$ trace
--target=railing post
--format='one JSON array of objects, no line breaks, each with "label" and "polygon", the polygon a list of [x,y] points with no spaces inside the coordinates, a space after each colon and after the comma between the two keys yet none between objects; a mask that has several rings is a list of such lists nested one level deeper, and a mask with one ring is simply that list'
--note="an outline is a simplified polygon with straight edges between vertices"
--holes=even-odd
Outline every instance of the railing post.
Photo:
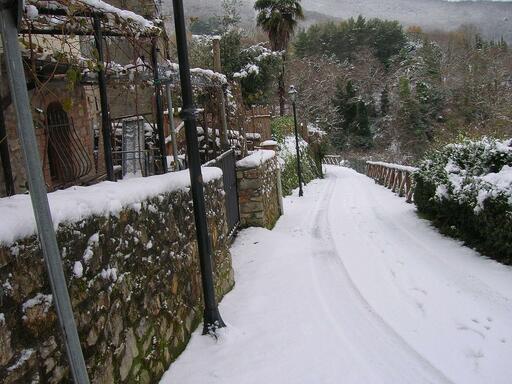
[{"label": "railing post", "polygon": [[19,5],[19,3],[5,0],[0,0],[0,27],[5,55],[9,82],[17,120],[17,129],[22,148],[32,204],[37,227],[38,235],[44,258],[52,291],[56,310],[68,358],[70,370],[76,384],[88,384],[89,380],[75,322],[62,263],[48,201],[31,111],[31,107],[26,86],[26,81],[18,37],[17,28],[10,7]]}]

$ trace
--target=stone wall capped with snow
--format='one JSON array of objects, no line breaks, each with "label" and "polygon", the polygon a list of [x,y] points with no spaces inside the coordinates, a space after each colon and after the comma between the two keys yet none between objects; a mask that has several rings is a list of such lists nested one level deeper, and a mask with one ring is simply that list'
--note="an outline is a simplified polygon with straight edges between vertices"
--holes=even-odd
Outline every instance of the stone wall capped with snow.
[{"label": "stone wall capped with snow", "polygon": [[[169,364],[183,350],[192,332],[202,318],[201,280],[190,190],[184,180],[186,171],[180,175],[165,175],[121,183],[106,183],[93,188],[107,190],[99,199],[112,199],[105,209],[84,209],[92,198],[83,194],[83,201],[76,201],[76,212],[70,213],[80,220],[66,221],[58,211],[58,199],[49,199],[56,218],[62,217],[57,232],[76,321],[90,377],[92,383],[157,383]],[[71,382],[68,366],[41,251],[35,234],[10,241],[0,239],[0,383],[58,383]],[[209,228],[212,240],[217,294],[219,298],[231,288],[234,282],[230,254],[228,249],[223,188],[220,169],[206,170],[205,189]],[[112,190],[126,186],[130,191],[125,200],[131,198],[128,205],[113,203],[115,196],[123,195]],[[141,192],[149,190],[154,191],[147,197]],[[145,189],[136,188],[141,182],[146,184]],[[11,200],[13,205],[23,195]],[[79,190],[86,192],[91,186]],[[80,211],[89,212],[85,217]],[[32,228],[25,228],[27,234]]]},{"label": "stone wall capped with snow", "polygon": [[266,150],[260,150],[237,162],[237,179],[239,199],[241,227],[247,227],[254,226],[259,227],[272,228],[281,214],[280,206],[279,202],[280,200],[278,184],[280,181],[278,175],[279,171],[277,157],[274,151]]}]

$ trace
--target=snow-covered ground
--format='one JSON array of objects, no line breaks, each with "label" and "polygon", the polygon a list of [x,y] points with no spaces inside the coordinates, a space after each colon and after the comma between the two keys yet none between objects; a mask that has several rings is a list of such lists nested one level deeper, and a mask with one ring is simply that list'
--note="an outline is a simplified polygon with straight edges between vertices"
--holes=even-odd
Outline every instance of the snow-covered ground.
[{"label": "snow-covered ground", "polygon": [[418,218],[414,207],[364,176],[345,168],[329,166],[326,179],[313,182],[306,187],[304,198],[295,196],[285,199],[285,213],[273,231],[253,228],[241,232],[232,249],[236,274],[236,287],[220,303],[220,310],[229,327],[221,331],[218,340],[200,334],[201,326],[194,334],[187,348],[162,379],[161,384],[196,384],[301,383],[308,384],[339,383],[384,384],[417,383],[504,384],[512,381],[512,269],[480,256],[456,241],[442,236],[425,221]]}]

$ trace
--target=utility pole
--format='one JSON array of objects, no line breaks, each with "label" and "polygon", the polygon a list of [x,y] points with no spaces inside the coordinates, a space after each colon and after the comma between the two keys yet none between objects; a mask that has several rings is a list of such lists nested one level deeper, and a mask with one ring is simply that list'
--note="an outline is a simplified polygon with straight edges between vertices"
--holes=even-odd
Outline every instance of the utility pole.
[{"label": "utility pole", "polygon": [[21,143],[29,187],[30,196],[37,225],[38,235],[44,258],[53,295],[54,303],[62,334],[62,340],[65,345],[71,373],[76,384],[90,384],[74,318],[53,223],[49,206],[36,137],[34,128],[21,53],[18,40],[18,26],[15,21],[21,17],[23,1],[0,0],[0,27],[11,94],[16,113],[18,135]]},{"label": "utility pole", "polygon": [[173,0],[174,14],[181,86],[182,92],[183,107],[181,115],[184,121],[192,192],[196,230],[200,262],[204,302],[205,307],[204,314],[203,334],[208,334],[225,326],[219,312],[215,296],[211,255],[211,249],[206,216],[203,182],[201,168],[197,130],[196,109],[193,103],[193,97],[190,72],[184,12],[182,0]]}]

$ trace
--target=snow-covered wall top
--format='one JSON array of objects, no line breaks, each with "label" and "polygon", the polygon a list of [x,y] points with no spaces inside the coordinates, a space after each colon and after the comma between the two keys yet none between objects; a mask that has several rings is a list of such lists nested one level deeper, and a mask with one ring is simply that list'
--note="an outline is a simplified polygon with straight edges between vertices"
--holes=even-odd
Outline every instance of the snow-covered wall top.
[{"label": "snow-covered wall top", "polygon": [[[149,198],[165,193],[181,190],[187,190],[190,186],[189,170],[142,178],[134,178],[120,181],[115,183],[106,181],[95,185],[84,187],[77,186],[47,194],[55,227],[56,229],[60,223],[71,222],[76,222],[93,215],[99,216],[118,215],[123,208],[129,207],[140,210],[141,202]],[[0,199],[0,245],[7,245],[19,239],[36,234],[36,224],[29,195],[16,195]],[[210,167],[202,169],[204,183],[223,177],[222,172],[219,168]]]},{"label": "snow-covered wall top", "polygon": [[240,160],[236,164],[238,168],[254,168],[259,166],[263,164],[269,160],[275,157],[276,154],[275,151],[269,150],[259,150],[244,158]]}]

